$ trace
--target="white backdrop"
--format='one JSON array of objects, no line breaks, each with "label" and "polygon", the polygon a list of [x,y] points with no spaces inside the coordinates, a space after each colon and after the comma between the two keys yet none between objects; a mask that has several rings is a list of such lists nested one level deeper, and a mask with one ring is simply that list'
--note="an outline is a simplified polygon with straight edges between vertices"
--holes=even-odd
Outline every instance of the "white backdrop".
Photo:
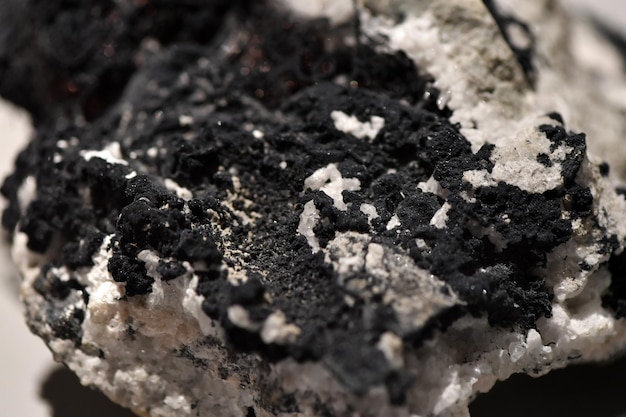
[{"label": "white backdrop", "polygon": [[[9,260],[6,247],[0,250],[0,270],[0,417],[76,417],[88,415],[92,417],[127,417],[131,414],[108,403],[104,397],[81,388],[68,372],[52,361],[50,354],[41,341],[29,333],[22,319],[17,290],[17,276]],[[0,175],[3,179],[11,170],[12,161],[17,151],[24,143],[30,131],[27,115],[0,99]],[[574,6],[589,10],[612,26],[626,34],[626,0],[566,0]]]}]

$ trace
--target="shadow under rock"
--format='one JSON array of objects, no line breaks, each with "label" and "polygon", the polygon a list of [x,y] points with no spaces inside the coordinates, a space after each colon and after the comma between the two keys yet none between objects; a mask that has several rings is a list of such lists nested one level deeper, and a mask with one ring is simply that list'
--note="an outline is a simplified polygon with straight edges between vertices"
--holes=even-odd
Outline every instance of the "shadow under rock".
[{"label": "shadow under rock", "polygon": [[470,406],[471,417],[553,417],[560,416],[583,417],[626,417],[626,356],[615,361],[606,363],[578,365],[552,372],[542,377],[533,378],[523,374],[514,375],[506,381],[498,382],[490,392],[479,395]]},{"label": "shadow under rock", "polygon": [[128,409],[123,408],[109,400],[104,394],[90,388],[82,386],[77,377],[69,370],[60,366],[53,369],[46,377],[42,384],[40,391],[40,396],[49,404],[52,412],[50,417],[138,417]]}]

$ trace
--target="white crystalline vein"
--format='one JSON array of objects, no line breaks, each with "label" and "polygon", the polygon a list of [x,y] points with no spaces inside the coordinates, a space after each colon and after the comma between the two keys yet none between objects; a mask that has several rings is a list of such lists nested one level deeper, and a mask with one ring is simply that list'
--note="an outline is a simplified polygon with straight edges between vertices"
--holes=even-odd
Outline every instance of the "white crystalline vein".
[{"label": "white crystalline vein", "polygon": [[182,126],[189,126],[193,124],[194,123],[194,119],[192,116],[188,115],[180,115],[179,118],[179,125]]},{"label": "white crystalline vein", "polygon": [[368,220],[368,224],[372,225],[371,224],[371,221],[379,217],[375,206],[371,204],[366,203],[362,203],[360,206],[360,211],[367,216]]},{"label": "white crystalline vein", "polygon": [[278,310],[269,315],[265,320],[261,329],[260,336],[264,343],[268,344],[272,343],[281,344],[293,343],[301,333],[301,329],[293,324],[287,323],[287,319],[285,315],[282,311]]},{"label": "white crystalline vein", "polygon": [[[562,145],[552,151],[550,150],[551,142],[546,138],[545,134],[536,129],[537,125],[553,123],[546,117],[537,118],[533,117],[521,121],[518,133],[499,142],[495,147],[490,158],[494,165],[492,171],[482,170],[468,170],[463,173],[463,180],[469,183],[474,187],[487,186],[494,186],[501,182],[516,186],[525,191],[533,193],[542,193],[556,188],[562,185],[563,181],[561,174],[562,163],[572,151],[570,147]],[[552,165],[548,167],[537,161],[537,155],[544,154],[549,157]]]},{"label": "white crystalline vein", "polygon": [[376,346],[379,350],[383,352],[387,360],[391,365],[394,368],[398,369],[404,367],[403,350],[403,344],[402,339],[398,336],[391,332],[387,331],[381,335],[380,339]]},{"label": "white crystalline vein", "polygon": [[[497,28],[481,3],[473,0],[440,0],[428,2],[393,2],[403,4],[406,16],[401,23],[395,25],[385,17],[373,17],[367,13],[362,14],[364,30],[373,36],[382,35],[388,37],[390,49],[403,51],[416,63],[417,67],[434,76],[436,86],[441,93],[438,102],[439,107],[447,105],[454,111],[450,121],[460,123],[464,134],[472,144],[474,152],[485,142],[495,142],[505,129],[499,121],[503,118],[514,119],[517,115],[526,113],[529,106],[517,87],[524,82],[522,70],[511,62],[516,62],[510,49],[499,34]],[[499,75],[490,69],[491,61],[503,64],[507,69],[501,68]],[[445,16],[455,9],[461,12],[448,21]],[[488,42],[490,52],[485,55],[485,46]],[[509,73],[509,78],[504,78],[503,73]],[[489,96],[483,91],[490,91]]]},{"label": "white crystalline vein", "polygon": [[342,192],[346,190],[349,191],[356,191],[360,190],[360,181],[356,178],[343,178],[335,163],[331,163],[325,167],[317,170],[310,176],[305,179],[305,188],[309,188],[313,190],[319,190],[323,192],[333,199],[333,203],[336,208],[343,211],[347,211],[347,206],[343,199]]},{"label": "white crystalline vein", "polygon": [[95,150],[85,150],[80,152],[80,154],[87,162],[93,158],[98,158],[102,159],[111,164],[115,164],[128,165],[128,162],[123,159],[122,158],[121,148],[119,142],[110,142],[104,149],[99,151]]},{"label": "white crystalline vein", "polygon": [[306,238],[309,245],[312,249],[314,254],[320,250],[320,244],[313,230],[316,226],[318,221],[320,218],[320,214],[315,205],[314,201],[311,200],[304,205],[303,211],[300,215],[300,219],[297,232]]},{"label": "white crystalline vein", "polygon": [[429,224],[437,228],[442,229],[446,228],[446,224],[448,219],[448,211],[452,206],[446,201],[437,212],[433,216],[430,221]]},{"label": "white crystalline vein", "polygon": [[401,222],[399,218],[396,214],[394,214],[389,221],[386,226],[386,230],[391,230],[401,225]]},{"label": "white crystalline vein", "polygon": [[369,122],[361,122],[356,116],[350,115],[338,110],[334,110],[330,114],[336,129],[345,133],[350,134],[360,139],[367,137],[370,141],[373,141],[385,124],[385,119],[379,116],[371,116]]},{"label": "white crystalline vein", "polygon": [[146,152],[147,156],[151,158],[155,158],[157,157],[159,152],[158,148],[154,147],[149,147]]},{"label": "white crystalline vein", "polygon": [[175,192],[178,197],[186,201],[190,201],[193,197],[193,193],[187,188],[181,186],[172,179],[167,178],[163,181],[165,186],[168,190]]},{"label": "white crystalline vein", "polygon": [[[216,336],[216,328],[211,320],[202,309],[202,304],[205,298],[197,294],[198,276],[194,274],[189,284],[185,290],[182,302],[182,305],[185,311],[195,318],[200,328],[201,333],[205,336],[212,335]],[[182,264],[188,269],[190,268],[188,261]]]},{"label": "white crystalline vein", "polygon": [[332,24],[338,24],[347,21],[353,15],[354,9],[354,5],[352,0],[320,0],[316,1],[288,0],[280,0],[278,2],[298,16],[306,18],[312,18],[325,17],[331,20]]},{"label": "white crystalline vein", "polygon": [[262,327],[262,323],[253,322],[248,312],[243,306],[236,304],[228,307],[227,312],[228,319],[231,323],[240,328],[253,332],[259,331]]}]

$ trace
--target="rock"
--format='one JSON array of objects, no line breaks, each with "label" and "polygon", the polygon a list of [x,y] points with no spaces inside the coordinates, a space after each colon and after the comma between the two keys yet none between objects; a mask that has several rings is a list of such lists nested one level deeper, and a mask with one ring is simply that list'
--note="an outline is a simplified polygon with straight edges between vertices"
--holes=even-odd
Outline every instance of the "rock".
[{"label": "rock", "polygon": [[[27,31],[45,30],[51,40],[69,37],[69,27],[87,33],[77,41],[82,55],[49,52],[42,39],[18,35],[23,61],[4,63],[3,73],[15,82],[0,89],[8,97],[20,88],[20,70],[47,71],[38,88],[23,100],[35,114],[39,130],[1,190],[10,203],[2,222],[13,238],[13,257],[23,276],[22,292],[29,326],[80,379],[142,416],[468,416],[468,401],[517,371],[537,376],[572,363],[610,358],[626,346],[624,263],[626,203],[619,185],[623,177],[624,95],[601,95],[600,90],[624,91],[623,55],[584,21],[547,1],[520,4],[508,11],[505,2],[466,0],[417,2],[375,1],[359,6],[356,16],[351,1],[334,2],[330,20],[320,16],[332,9],[282,2],[217,2],[210,7],[186,3],[170,15],[166,3],[102,2],[53,15],[55,1],[40,9],[29,3]],[[607,48],[606,66],[594,66],[567,34]],[[97,16],[102,23],[89,33],[83,16]],[[69,96],[52,88],[58,78],[74,90]]]}]

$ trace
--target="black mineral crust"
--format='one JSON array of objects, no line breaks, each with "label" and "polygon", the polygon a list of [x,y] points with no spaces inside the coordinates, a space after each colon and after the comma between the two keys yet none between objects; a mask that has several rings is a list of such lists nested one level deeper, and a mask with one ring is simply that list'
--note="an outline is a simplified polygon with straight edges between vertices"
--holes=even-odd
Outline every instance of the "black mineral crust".
[{"label": "black mineral crust", "polygon": [[[492,145],[486,144],[476,154],[450,118],[451,110],[437,107],[437,90],[403,53],[378,53],[373,40],[363,38],[356,49],[344,40],[355,31],[351,25],[331,27],[326,20],[296,21],[258,2],[245,7],[237,2],[212,2],[208,9],[200,2],[101,2],[86,4],[77,2],[56,15],[57,2],[31,2],[26,33],[17,34],[16,48],[43,44],[18,62],[0,61],[1,92],[10,96],[26,70],[39,84],[23,102],[40,120],[63,112],[69,123],[52,125],[44,123],[26,150],[19,156],[14,174],[6,180],[1,193],[11,201],[2,218],[4,228],[26,233],[30,251],[49,254],[52,260],[37,285],[51,305],[61,305],[71,292],[86,292],[71,280],[72,271],[90,266],[106,235],[112,236],[108,270],[131,299],[151,292],[154,281],[137,255],[147,248],[159,254],[158,272],[168,281],[184,275],[188,261],[200,278],[196,292],[204,297],[203,312],[225,326],[233,352],[255,352],[272,361],[288,357],[323,362],[347,388],[360,395],[375,385],[385,384],[394,403],[402,402],[413,375],[391,367],[375,343],[389,330],[418,347],[435,327],[444,328],[461,315],[487,316],[490,324],[506,329],[526,330],[534,327],[538,317],[549,316],[551,295],[544,285],[546,254],[572,237],[571,221],[562,216],[563,207],[574,197],[569,211],[582,218],[590,214],[591,194],[574,182],[585,150],[584,137],[567,132],[561,122],[538,127],[556,146],[565,142],[572,150],[562,168],[564,186],[538,195],[505,183],[474,188],[462,179],[466,170],[492,170]],[[459,302],[434,314],[422,326],[401,323],[390,303],[373,289],[352,292],[322,253],[339,233],[364,233],[375,243],[408,257],[442,281],[441,294]],[[284,344],[265,344],[258,333],[229,322],[227,310],[232,305],[242,306],[257,323],[279,310],[302,331],[298,339]],[[358,179],[360,188],[342,193],[347,209],[340,209],[326,192],[305,187],[306,178],[333,163],[344,179]],[[384,127],[370,140],[338,130],[331,115],[336,110],[366,122],[373,116],[384,118]],[[316,253],[298,229],[305,203],[312,201],[321,218],[313,230],[322,250]],[[82,312],[76,311],[55,334],[80,344]],[[38,193],[28,207],[19,207],[18,190],[28,176],[35,178]],[[50,54],[69,37],[68,27],[77,27],[72,54]],[[242,285],[233,285],[223,265],[242,268],[249,279]],[[84,151],[112,150],[117,143],[123,161],[109,161]],[[421,190],[419,184],[433,178],[446,190],[445,197]],[[448,206],[446,228],[435,227],[430,221],[446,202]],[[498,248],[483,231],[492,228],[506,241],[505,248]],[[171,181],[193,193],[187,201],[172,191]],[[71,272],[69,282],[50,272],[63,265]],[[140,45],[147,35],[161,41],[160,49]],[[378,217],[370,218],[360,209],[364,203],[374,206]],[[99,52],[108,44],[115,48],[111,60]],[[372,279],[363,268],[350,278]],[[538,155],[539,162],[550,167],[550,157]],[[80,23],[92,19],[101,22],[90,28]],[[402,226],[387,227],[395,216]]]},{"label": "black mineral crust", "polygon": [[144,65],[141,52],[160,44],[164,46],[181,42],[208,44],[219,33],[230,10],[245,7],[246,1],[232,0],[184,0],[133,1],[95,0],[86,2],[79,0],[3,0],[0,13],[0,95],[28,108],[37,124],[52,122],[55,118],[68,116],[77,111],[89,120],[96,118],[117,102],[126,84],[136,70]]}]

